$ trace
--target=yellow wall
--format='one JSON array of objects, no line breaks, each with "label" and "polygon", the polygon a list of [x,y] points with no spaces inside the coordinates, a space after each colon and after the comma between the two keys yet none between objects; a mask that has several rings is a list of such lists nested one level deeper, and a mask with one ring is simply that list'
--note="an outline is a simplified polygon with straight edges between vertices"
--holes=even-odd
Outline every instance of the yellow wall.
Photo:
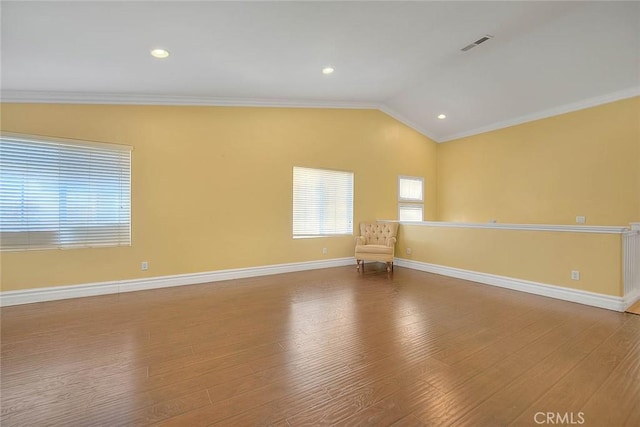
[{"label": "yellow wall", "polygon": [[484,222],[494,219],[502,223],[527,223],[574,224],[578,215],[586,216],[586,225],[627,225],[631,222],[640,220],[640,97],[620,101],[440,144],[437,149],[437,204],[439,221]]},{"label": "yellow wall", "polygon": [[[400,229],[401,236],[398,243],[397,253],[403,258],[422,262],[515,278],[615,296],[622,296],[623,292],[621,272],[621,235],[605,234],[465,228],[453,228],[403,224]],[[580,281],[571,280],[571,270],[580,271]],[[412,249],[412,255],[405,254],[407,247]]]},{"label": "yellow wall", "polygon": [[[587,216],[587,225],[623,225],[640,220],[640,98],[633,98],[437,145],[381,112],[370,110],[262,108],[14,104],[2,104],[2,127],[5,131],[120,143],[133,146],[132,247],[0,253],[2,291],[139,278],[353,256],[353,238],[344,237],[295,240],[291,238],[292,169],[294,165],[355,171],[355,222],[397,218],[397,178],[399,174],[425,177],[425,219],[447,221],[573,224],[577,215]],[[419,261],[540,282],[617,296],[621,295],[620,236],[614,235],[402,226],[397,250],[400,256]],[[581,270],[581,281],[570,281],[570,270]],[[140,261],[149,261],[149,271],[140,271]],[[407,247],[412,247],[413,255],[405,255]]]},{"label": "yellow wall", "polygon": [[[132,247],[12,252],[2,252],[2,291],[149,277],[353,256],[353,237],[295,239],[291,238],[292,170],[293,165],[354,171],[355,181],[354,221],[397,218],[397,178],[399,174],[425,177],[425,220],[435,220],[436,144],[379,111],[275,108],[4,104],[2,108],[2,131],[111,142],[132,145]],[[149,271],[140,271],[140,261],[149,261]],[[322,255],[322,247],[328,247],[328,255]]]}]

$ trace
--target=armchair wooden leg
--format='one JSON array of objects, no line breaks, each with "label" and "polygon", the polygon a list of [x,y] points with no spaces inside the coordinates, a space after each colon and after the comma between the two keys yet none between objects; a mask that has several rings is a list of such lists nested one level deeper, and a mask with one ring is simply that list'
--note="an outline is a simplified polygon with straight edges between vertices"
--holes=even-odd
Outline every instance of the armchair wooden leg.
[{"label": "armchair wooden leg", "polygon": [[393,264],[394,263],[390,262],[385,263],[387,264],[387,272],[391,272],[393,268]]},{"label": "armchair wooden leg", "polygon": [[359,272],[360,268],[361,260],[358,259],[356,260],[357,264],[357,269]]}]

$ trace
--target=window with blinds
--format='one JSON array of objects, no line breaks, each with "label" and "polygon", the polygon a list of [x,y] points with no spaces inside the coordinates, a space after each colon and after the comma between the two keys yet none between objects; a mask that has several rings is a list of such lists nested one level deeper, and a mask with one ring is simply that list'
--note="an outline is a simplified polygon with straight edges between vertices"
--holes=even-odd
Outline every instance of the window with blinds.
[{"label": "window with blinds", "polygon": [[423,185],[424,181],[422,177],[399,176],[398,181],[398,198],[399,202],[398,207],[398,217],[399,221],[423,221]]},{"label": "window with blinds", "polygon": [[301,238],[336,235],[353,235],[353,190],[354,176],[352,172],[293,167],[293,238]]},{"label": "window with blinds", "polygon": [[111,144],[19,135],[1,134],[0,139],[0,249],[5,250],[18,250],[131,245],[130,223],[131,147]]}]

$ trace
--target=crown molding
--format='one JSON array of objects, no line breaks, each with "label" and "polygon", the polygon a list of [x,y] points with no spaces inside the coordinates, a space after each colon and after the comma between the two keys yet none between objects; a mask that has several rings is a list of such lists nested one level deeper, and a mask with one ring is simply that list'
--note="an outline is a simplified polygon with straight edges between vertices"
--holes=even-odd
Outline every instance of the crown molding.
[{"label": "crown molding", "polygon": [[42,103],[87,104],[140,105],[222,106],[231,107],[264,107],[299,108],[367,109],[378,110],[415,130],[435,142],[440,143],[501,129],[537,120],[588,108],[633,97],[640,96],[640,86],[635,87],[599,96],[506,120],[470,130],[446,135],[436,135],[384,103],[368,102],[310,100],[295,100],[260,98],[204,97],[113,93],[85,92],[29,91],[3,90],[0,95],[0,102],[13,103]]},{"label": "crown molding", "polygon": [[580,101],[559,106],[514,118],[498,122],[485,126],[466,131],[443,136],[438,142],[445,142],[492,131],[509,127],[541,119],[559,115],[592,107],[633,97],[640,95],[640,86],[631,88],[599,96],[586,99]]},{"label": "crown molding", "polygon": [[440,138],[436,136],[417,123],[409,119],[400,113],[384,104],[380,104],[378,108],[380,111],[390,116],[400,122],[412,128],[421,134],[425,136],[435,142],[442,142]]},{"label": "crown molding", "polygon": [[168,105],[191,106],[226,106],[249,107],[317,108],[356,109],[379,109],[379,103],[369,102],[335,101],[313,100],[294,100],[263,98],[208,97],[137,94],[116,93],[82,92],[34,91],[25,91],[3,90],[0,97],[2,102],[11,103],[47,103],[92,104],[139,105]]},{"label": "crown molding", "polygon": [[372,102],[328,101],[316,100],[298,100],[247,98],[217,97],[200,97],[115,93],[85,92],[31,91],[5,90],[1,92],[0,101],[8,103],[46,103],[79,104],[139,105],[168,105],[191,106],[264,107],[299,108],[368,109],[378,110],[390,116],[436,142],[440,142],[418,124],[408,119],[401,114],[383,104]]}]

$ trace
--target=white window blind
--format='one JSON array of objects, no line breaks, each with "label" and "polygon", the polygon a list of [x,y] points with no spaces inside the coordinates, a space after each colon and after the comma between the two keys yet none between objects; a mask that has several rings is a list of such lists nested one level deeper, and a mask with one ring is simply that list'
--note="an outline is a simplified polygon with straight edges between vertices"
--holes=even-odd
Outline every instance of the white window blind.
[{"label": "white window blind", "polygon": [[399,176],[399,200],[404,201],[423,202],[423,178],[415,177]]},{"label": "white window blind", "polygon": [[420,204],[399,204],[399,221],[423,221],[423,206]]},{"label": "white window blind", "polygon": [[398,204],[398,217],[399,221],[423,221],[423,204],[418,202],[423,202],[423,178],[419,177],[399,176],[398,181],[398,200],[403,203]]},{"label": "white window blind", "polygon": [[354,178],[352,172],[293,167],[293,238],[299,238],[332,235],[338,235],[353,234],[353,186]]},{"label": "white window blind", "polygon": [[54,138],[4,134],[0,138],[0,249],[12,250],[130,245],[130,219],[131,147],[112,144],[65,140]]}]

